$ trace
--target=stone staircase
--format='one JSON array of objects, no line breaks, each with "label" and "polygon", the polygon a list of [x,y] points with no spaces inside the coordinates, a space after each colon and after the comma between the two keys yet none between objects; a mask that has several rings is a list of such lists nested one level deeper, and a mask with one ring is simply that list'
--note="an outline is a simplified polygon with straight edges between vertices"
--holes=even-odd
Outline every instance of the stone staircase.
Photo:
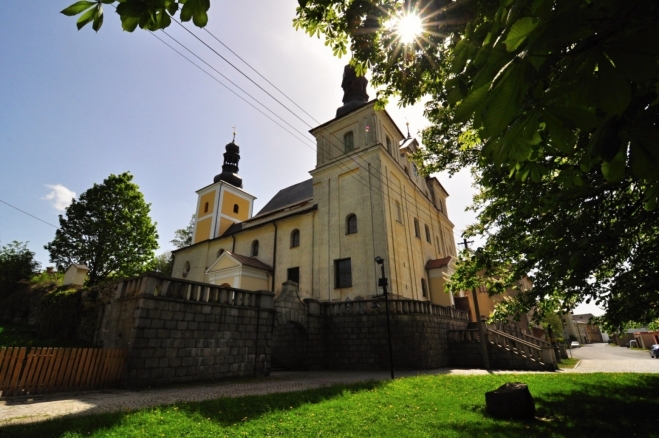
[{"label": "stone staircase", "polygon": [[[523,332],[515,326],[499,323],[486,327],[486,339],[490,366],[495,369],[518,370],[555,371],[557,367],[555,355],[550,343],[541,339],[536,338]],[[448,337],[449,352],[452,366],[472,368],[483,368],[480,338],[476,323],[471,323],[466,330],[449,330]]]}]

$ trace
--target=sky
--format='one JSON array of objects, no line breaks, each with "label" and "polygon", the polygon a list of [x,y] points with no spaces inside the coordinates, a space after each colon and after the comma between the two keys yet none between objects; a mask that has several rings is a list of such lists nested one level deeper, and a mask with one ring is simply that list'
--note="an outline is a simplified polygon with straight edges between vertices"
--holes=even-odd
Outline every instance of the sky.
[{"label": "sky", "polygon": [[[348,57],[335,58],[322,40],[292,28],[297,0],[266,0],[212,1],[206,33],[189,23],[184,26],[295,112],[299,120],[175,22],[165,31],[209,64],[209,68],[162,32],[152,34],[138,29],[133,33],[123,32],[114,8],[105,6],[105,24],[97,34],[88,26],[77,32],[74,19],[58,13],[74,0],[39,0],[6,3],[0,18],[0,244],[26,242],[44,268],[49,265],[48,252],[42,247],[53,239],[59,217],[72,199],[110,175],[130,171],[148,203],[159,234],[160,253],[171,249],[175,230],[187,226],[197,204],[195,191],[212,183],[213,177],[221,171],[224,148],[236,127],[236,142],[241,148],[240,174],[246,191],[256,196],[255,213],[280,189],[310,178],[308,173],[315,165],[314,141],[308,130],[333,118],[337,107],[342,106],[341,76]],[[475,191],[468,170],[449,178],[445,173],[436,175],[450,194],[447,203],[449,217],[455,225],[456,241],[464,228],[475,221],[475,213],[465,211]],[[421,104],[401,109],[394,101],[386,108],[403,132],[408,121],[413,136],[428,125]],[[286,121],[281,121],[249,98],[245,97],[285,128],[279,126],[230,91],[243,95],[229,80],[249,93]],[[161,38],[227,85],[227,89],[155,37]],[[286,95],[277,92],[224,46],[228,47]],[[313,119],[292,104],[288,98],[305,110]],[[584,311],[599,314],[596,307]],[[37,218],[19,212],[7,203]],[[371,99],[376,92],[369,86]]]}]

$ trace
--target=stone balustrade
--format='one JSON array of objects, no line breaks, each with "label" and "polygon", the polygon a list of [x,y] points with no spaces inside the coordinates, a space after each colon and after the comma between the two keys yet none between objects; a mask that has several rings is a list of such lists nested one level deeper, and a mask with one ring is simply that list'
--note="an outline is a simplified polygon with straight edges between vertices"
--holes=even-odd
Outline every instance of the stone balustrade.
[{"label": "stone balustrade", "polygon": [[250,291],[234,288],[222,287],[205,283],[167,277],[157,273],[146,273],[140,276],[116,282],[115,298],[125,298],[136,297],[141,295],[162,297],[194,302],[218,304],[235,307],[243,307],[267,309],[274,309],[274,297],[270,291]]},{"label": "stone balustrade", "polygon": [[[463,321],[468,321],[468,312],[449,307],[434,304],[425,301],[407,300],[389,300],[389,309],[392,314],[420,314],[431,315]],[[321,313],[325,316],[350,315],[358,314],[375,313],[380,312],[385,310],[385,301],[373,299],[371,300],[364,300],[333,302],[326,302],[320,303],[321,307]]]}]

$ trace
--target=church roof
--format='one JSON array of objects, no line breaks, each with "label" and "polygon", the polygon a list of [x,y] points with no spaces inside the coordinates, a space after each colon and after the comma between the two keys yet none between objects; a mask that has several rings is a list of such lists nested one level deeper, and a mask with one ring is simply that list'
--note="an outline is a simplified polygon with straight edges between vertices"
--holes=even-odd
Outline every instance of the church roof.
[{"label": "church roof", "polygon": [[255,217],[274,211],[289,205],[296,204],[313,197],[313,188],[312,179],[307,180],[288,187],[281,190],[259,211]]},{"label": "church roof", "polygon": [[264,263],[255,258],[237,254],[229,251],[225,251],[228,255],[232,257],[243,265],[250,266],[255,268],[262,269],[267,271],[271,271],[273,270],[271,266]]},{"label": "church roof", "polygon": [[425,267],[427,269],[433,269],[442,268],[448,266],[452,259],[451,255],[440,259],[428,260]]}]

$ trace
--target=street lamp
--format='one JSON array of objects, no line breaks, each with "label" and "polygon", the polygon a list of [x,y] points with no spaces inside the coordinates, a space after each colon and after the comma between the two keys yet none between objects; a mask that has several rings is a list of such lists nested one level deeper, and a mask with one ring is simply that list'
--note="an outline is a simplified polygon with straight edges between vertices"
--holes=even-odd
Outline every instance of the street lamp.
[{"label": "street lamp", "polygon": [[383,288],[383,294],[385,301],[386,314],[387,324],[388,338],[389,354],[390,364],[391,378],[394,379],[394,372],[393,357],[392,344],[390,324],[389,314],[388,293],[387,289],[388,281],[385,275],[384,259],[378,256],[375,258],[375,262],[381,266],[381,277],[378,281],[378,286]]}]

